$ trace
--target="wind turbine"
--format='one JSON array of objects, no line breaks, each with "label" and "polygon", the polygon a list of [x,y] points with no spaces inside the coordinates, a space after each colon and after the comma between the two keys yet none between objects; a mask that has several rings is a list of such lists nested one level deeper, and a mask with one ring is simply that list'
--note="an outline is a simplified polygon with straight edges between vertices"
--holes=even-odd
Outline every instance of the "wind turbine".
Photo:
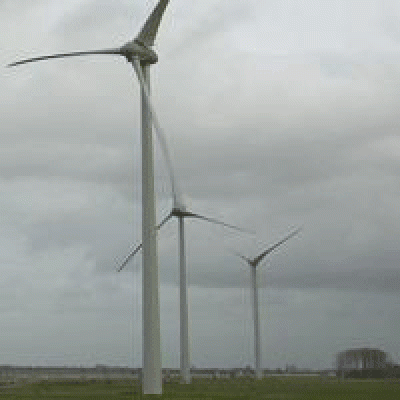
[{"label": "wind turbine", "polygon": [[157,228],[155,224],[154,164],[153,155],[152,124],[155,126],[170,173],[172,185],[174,186],[173,171],[166,145],[165,137],[160,127],[150,99],[150,66],[158,61],[158,56],[152,48],[154,44],[161,19],[170,0],[159,0],[136,38],[117,48],[97,50],[81,51],[43,56],[22,60],[9,64],[8,68],[28,63],[49,59],[100,54],[105,55],[116,55],[125,57],[127,61],[133,65],[141,86],[141,107],[142,119],[141,123],[142,137],[142,213],[143,263],[143,384],[142,389],[144,394],[162,394],[162,376],[160,330],[159,282],[158,277],[157,242]]},{"label": "wind turbine", "polygon": [[299,233],[303,228],[298,228],[279,241],[274,244],[266,249],[255,258],[251,259],[235,251],[233,253],[238,256],[243,260],[250,266],[251,272],[251,280],[253,299],[253,310],[254,332],[254,346],[255,368],[256,378],[260,380],[262,376],[261,365],[261,353],[260,338],[259,319],[258,296],[258,292],[256,282],[257,282],[256,277],[257,267],[260,263],[265,257],[284,243],[291,238]]},{"label": "wind turbine", "polygon": [[[239,231],[246,232],[245,230],[229,224],[189,211],[182,201],[177,200],[183,198],[175,192],[173,195],[173,206],[171,212],[162,221],[157,228],[159,229],[169,221],[173,217],[178,218],[179,242],[179,258],[180,280],[180,364],[181,376],[183,383],[191,383],[190,362],[189,333],[188,298],[188,289],[185,247],[184,218],[192,218],[201,220],[231,228]],[[143,246],[140,244],[133,249],[117,267],[117,271],[120,272]]]}]

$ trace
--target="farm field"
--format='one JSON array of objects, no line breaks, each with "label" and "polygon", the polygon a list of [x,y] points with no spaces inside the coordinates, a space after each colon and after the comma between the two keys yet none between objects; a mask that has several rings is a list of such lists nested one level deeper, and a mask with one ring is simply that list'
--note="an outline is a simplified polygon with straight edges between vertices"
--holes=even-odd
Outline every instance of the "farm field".
[{"label": "farm field", "polygon": [[[189,400],[202,399],[208,400],[219,399],[325,399],[339,400],[360,399],[366,400],[373,399],[398,400],[400,395],[400,380],[347,380],[339,383],[335,377],[324,380],[319,378],[303,377],[272,377],[258,381],[242,378],[234,379],[195,379],[191,385],[181,385],[177,383],[164,383],[164,394],[156,398],[169,399],[185,399]],[[127,381],[90,381],[84,382],[49,382],[27,383],[14,386],[4,386],[0,388],[0,399],[83,399],[87,400],[114,399],[139,399],[143,398],[140,385]]]}]

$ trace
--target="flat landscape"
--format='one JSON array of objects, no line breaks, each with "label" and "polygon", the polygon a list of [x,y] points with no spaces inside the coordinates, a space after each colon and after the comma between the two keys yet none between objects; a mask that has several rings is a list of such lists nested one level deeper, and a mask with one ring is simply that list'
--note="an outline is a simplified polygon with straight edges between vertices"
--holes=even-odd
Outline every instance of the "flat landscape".
[{"label": "flat landscape", "polygon": [[[400,380],[351,380],[339,381],[335,378],[324,379],[313,377],[272,377],[257,381],[246,379],[196,379],[191,385],[181,385],[177,383],[164,383],[164,394],[157,398],[170,399],[263,399],[323,399],[342,400],[358,399],[362,400],[375,399],[398,400],[400,393]],[[0,390],[0,399],[83,399],[87,400],[114,399],[140,399],[144,397],[141,393],[141,386],[130,381],[90,381],[84,382],[72,381],[66,382],[44,382],[19,384],[15,386],[3,386]]]}]

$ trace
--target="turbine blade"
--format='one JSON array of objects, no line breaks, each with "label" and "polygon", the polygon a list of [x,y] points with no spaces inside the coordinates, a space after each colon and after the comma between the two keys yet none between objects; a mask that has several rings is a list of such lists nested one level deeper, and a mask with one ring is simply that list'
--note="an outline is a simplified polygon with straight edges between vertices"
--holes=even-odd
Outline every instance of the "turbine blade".
[{"label": "turbine blade", "polygon": [[167,145],[166,137],[164,132],[160,124],[153,106],[151,100],[149,89],[144,79],[141,68],[139,60],[137,58],[133,58],[132,63],[139,80],[141,88],[142,88],[145,95],[145,98],[150,111],[152,117],[152,121],[155,128],[156,134],[160,144],[167,166],[170,177],[172,192],[175,201],[182,197],[180,192],[177,187],[174,171]]},{"label": "turbine blade", "polygon": [[132,258],[142,247],[142,243],[140,243],[124,260],[117,268],[117,272],[120,272],[127,264]]},{"label": "turbine blade", "polygon": [[153,46],[154,44],[157,33],[162,17],[169,2],[169,0],[160,0],[148,18],[139,34],[137,35],[136,40],[149,47]]},{"label": "turbine blade", "polygon": [[119,47],[114,49],[108,49],[98,50],[84,51],[74,52],[68,53],[56,54],[44,56],[21,60],[7,65],[7,67],[12,67],[28,63],[57,58],[63,58],[76,56],[80,56],[96,54],[111,55],[123,55]]},{"label": "turbine blade", "polygon": [[246,261],[250,266],[252,262],[253,261],[243,255],[234,250],[230,248],[227,249],[233,254],[239,257],[245,261]]},{"label": "turbine blade", "polygon": [[254,234],[254,232],[251,232],[242,228],[232,225],[226,223],[213,218],[206,217],[192,212],[185,212],[184,215],[186,217],[190,217],[199,219],[215,224],[221,225],[238,231],[246,233]]},{"label": "turbine blade", "polygon": [[172,216],[172,211],[168,216],[164,218],[164,219],[157,227],[158,230],[164,225],[171,219],[173,215]]},{"label": "turbine blade", "polygon": [[[120,272],[128,263],[133,257],[142,247],[142,243],[140,243],[129,255],[125,257],[124,261],[117,267],[117,272]],[[164,219],[157,227],[157,231],[158,230],[169,221],[172,217],[172,213],[171,213],[166,217]]]},{"label": "turbine blade", "polygon": [[288,240],[299,233],[302,229],[302,227],[299,228],[292,232],[281,240],[276,243],[268,248],[252,261],[255,266],[257,266],[266,255],[270,253],[281,245]]}]

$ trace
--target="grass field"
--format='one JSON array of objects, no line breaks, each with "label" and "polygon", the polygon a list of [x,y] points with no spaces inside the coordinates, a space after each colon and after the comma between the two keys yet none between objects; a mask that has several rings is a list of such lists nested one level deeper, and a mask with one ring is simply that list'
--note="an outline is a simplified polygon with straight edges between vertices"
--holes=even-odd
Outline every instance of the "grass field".
[{"label": "grass field", "polygon": [[[366,400],[371,399],[400,400],[400,380],[394,380],[362,380],[348,380],[341,382],[334,378],[323,380],[319,378],[301,377],[273,377],[258,381],[247,379],[226,380],[222,379],[215,380],[197,379],[190,385],[182,385],[175,383],[164,384],[164,394],[156,398],[169,399],[186,399],[190,400],[201,399],[209,400],[214,399],[299,399]],[[15,386],[6,386],[0,387],[0,399],[81,399],[90,400],[113,399],[143,399],[140,386],[126,381],[124,382],[56,382],[28,383]],[[143,396],[146,398],[155,396]]]}]

